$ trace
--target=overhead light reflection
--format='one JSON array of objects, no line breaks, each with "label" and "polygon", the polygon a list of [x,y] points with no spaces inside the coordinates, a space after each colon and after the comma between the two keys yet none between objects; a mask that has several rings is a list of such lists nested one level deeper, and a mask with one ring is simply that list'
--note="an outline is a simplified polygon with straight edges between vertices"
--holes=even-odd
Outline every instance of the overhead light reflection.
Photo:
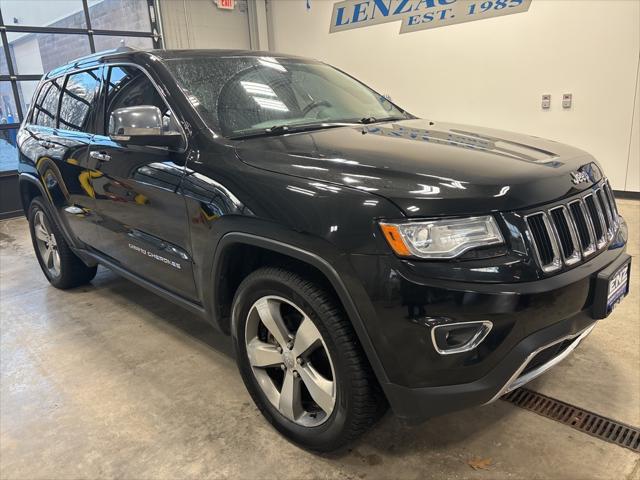
[{"label": "overhead light reflection", "polygon": [[447,183],[441,182],[439,184],[446,187],[450,188],[459,189],[466,189],[466,187],[459,181],[452,181],[451,183]]},{"label": "overhead light reflection", "polygon": [[263,83],[252,82],[246,81],[240,81],[241,84],[247,93],[254,94],[263,95],[273,97],[277,97],[276,93],[275,93],[271,87]]},{"label": "overhead light reflection", "polygon": [[303,169],[313,170],[328,171],[328,169],[326,168],[319,167],[313,166],[299,165],[295,164],[291,166],[293,167]]},{"label": "overhead light reflection", "polygon": [[422,184],[418,184],[421,188],[421,190],[408,191],[410,192],[408,193],[423,195],[435,195],[439,193],[440,193],[440,188],[436,186],[426,185]]},{"label": "overhead light reflection", "polygon": [[502,187],[499,193],[493,196],[495,197],[499,197],[503,196],[510,190],[510,186],[506,186]]},{"label": "overhead light reflection", "polygon": [[278,60],[272,57],[259,57],[258,60],[259,63],[264,66],[275,69],[282,72],[287,72],[286,68],[279,63]]},{"label": "overhead light reflection", "polygon": [[314,187],[320,190],[327,191],[335,193],[339,192],[342,188],[332,185],[330,185],[318,182],[310,182],[309,185]]},{"label": "overhead light reflection", "polygon": [[289,185],[286,188],[291,191],[309,196],[315,196],[316,192],[298,187]]},{"label": "overhead light reflection", "polygon": [[289,110],[285,104],[279,100],[272,99],[268,99],[254,96],[253,98],[259,106],[265,109],[277,110],[287,112]]}]

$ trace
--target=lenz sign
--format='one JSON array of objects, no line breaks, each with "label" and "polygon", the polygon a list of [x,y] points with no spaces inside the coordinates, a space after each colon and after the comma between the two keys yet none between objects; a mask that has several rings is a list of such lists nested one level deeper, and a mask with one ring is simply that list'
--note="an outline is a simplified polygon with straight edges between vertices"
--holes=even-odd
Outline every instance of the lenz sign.
[{"label": "lenz sign", "polygon": [[402,21],[400,33],[404,33],[512,14],[526,12],[530,6],[532,0],[357,0],[346,0],[334,4],[330,29],[330,33],[395,21]]}]

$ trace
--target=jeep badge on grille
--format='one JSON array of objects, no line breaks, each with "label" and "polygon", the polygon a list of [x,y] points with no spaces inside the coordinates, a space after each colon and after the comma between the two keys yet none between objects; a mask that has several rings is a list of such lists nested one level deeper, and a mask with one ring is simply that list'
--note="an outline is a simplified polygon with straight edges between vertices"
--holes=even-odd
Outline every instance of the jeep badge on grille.
[{"label": "jeep badge on grille", "polygon": [[572,178],[572,182],[575,184],[579,184],[585,182],[589,182],[589,177],[587,173],[579,171],[574,171],[576,172],[571,172],[570,174]]}]

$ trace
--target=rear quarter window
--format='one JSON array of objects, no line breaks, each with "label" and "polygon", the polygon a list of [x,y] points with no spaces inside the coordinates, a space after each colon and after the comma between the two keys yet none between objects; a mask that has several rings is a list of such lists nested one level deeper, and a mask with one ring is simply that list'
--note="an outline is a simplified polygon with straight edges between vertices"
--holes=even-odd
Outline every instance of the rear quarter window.
[{"label": "rear quarter window", "polygon": [[63,79],[58,78],[44,84],[34,105],[33,115],[32,120],[34,124],[47,127],[54,128],[56,127],[57,114],[59,96],[62,89],[61,86]]}]

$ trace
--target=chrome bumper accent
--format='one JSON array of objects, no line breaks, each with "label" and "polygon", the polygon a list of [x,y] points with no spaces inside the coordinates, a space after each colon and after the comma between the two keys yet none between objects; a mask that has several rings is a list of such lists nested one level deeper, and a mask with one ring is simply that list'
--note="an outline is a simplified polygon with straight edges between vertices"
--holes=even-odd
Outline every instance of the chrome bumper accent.
[{"label": "chrome bumper accent", "polygon": [[[529,354],[525,360],[510,378],[502,389],[490,400],[486,403],[491,403],[498,399],[502,396],[524,385],[545,372],[565,359],[595,327],[595,323],[576,334],[565,336],[541,347]],[[536,355],[546,349],[570,339],[576,339],[568,347],[559,354],[540,366],[521,376],[521,374]]]}]

